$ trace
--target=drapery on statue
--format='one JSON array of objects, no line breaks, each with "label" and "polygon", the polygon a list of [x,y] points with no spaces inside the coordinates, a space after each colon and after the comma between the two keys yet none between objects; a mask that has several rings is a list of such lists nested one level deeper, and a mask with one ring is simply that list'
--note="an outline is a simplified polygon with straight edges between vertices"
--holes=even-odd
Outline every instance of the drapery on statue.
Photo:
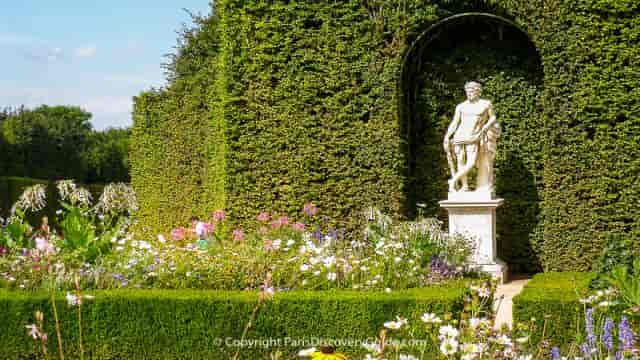
[{"label": "drapery on statue", "polygon": [[498,137],[500,136],[500,127],[497,121],[490,100],[480,99],[481,85],[476,82],[467,82],[464,87],[467,96],[467,100],[457,105],[453,119],[447,130],[443,143],[452,177],[448,180],[449,192],[456,192],[458,182],[462,183],[459,191],[470,191],[467,176],[476,165],[477,169],[477,182],[476,191],[493,192],[493,165],[495,157]]}]

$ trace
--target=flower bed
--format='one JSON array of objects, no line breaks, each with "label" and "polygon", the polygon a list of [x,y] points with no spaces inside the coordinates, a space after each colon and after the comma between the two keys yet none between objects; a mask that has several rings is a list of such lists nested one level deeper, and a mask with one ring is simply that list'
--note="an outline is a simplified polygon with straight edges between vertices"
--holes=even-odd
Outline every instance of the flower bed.
[{"label": "flower bed", "polygon": [[[85,355],[89,358],[112,359],[229,359],[236,350],[241,350],[240,359],[266,358],[279,349],[283,354],[282,359],[289,359],[302,348],[317,345],[321,338],[342,341],[347,345],[338,345],[338,349],[361,354],[365,351],[360,343],[372,340],[384,323],[398,315],[419,317],[425,312],[457,314],[461,313],[468,283],[460,281],[423,288],[390,292],[330,291],[293,291],[276,293],[271,300],[259,302],[257,292],[234,291],[162,290],[117,290],[92,292],[95,298],[84,302],[82,310]],[[34,312],[41,309],[44,313],[44,332],[49,333],[48,354],[56,354],[55,331],[47,293],[0,290],[0,347],[3,359],[33,358],[40,352],[39,345],[26,335],[25,325],[34,322]],[[77,357],[77,328],[76,307],[68,307],[62,296],[59,296],[58,310],[67,358]],[[257,307],[256,315],[242,342],[245,327]]]}]

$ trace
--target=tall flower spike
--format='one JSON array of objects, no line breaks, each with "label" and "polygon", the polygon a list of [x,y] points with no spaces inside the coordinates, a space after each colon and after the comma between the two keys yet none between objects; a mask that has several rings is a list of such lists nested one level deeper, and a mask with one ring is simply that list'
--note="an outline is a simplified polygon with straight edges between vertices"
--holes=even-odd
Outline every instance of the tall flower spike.
[{"label": "tall flower spike", "polygon": [[631,351],[634,349],[635,343],[634,339],[635,335],[630,325],[626,316],[622,316],[618,327],[619,333],[620,349],[624,351]]},{"label": "tall flower spike", "polygon": [[612,319],[607,317],[604,324],[603,329],[603,333],[601,337],[601,340],[604,345],[609,352],[613,349],[613,332],[615,325]]}]

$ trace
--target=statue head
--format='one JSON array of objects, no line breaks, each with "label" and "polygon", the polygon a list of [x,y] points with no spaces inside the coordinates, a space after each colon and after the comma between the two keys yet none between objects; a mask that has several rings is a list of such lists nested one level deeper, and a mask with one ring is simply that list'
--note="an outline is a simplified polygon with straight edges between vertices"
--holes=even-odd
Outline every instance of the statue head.
[{"label": "statue head", "polygon": [[473,81],[471,81],[466,83],[464,87],[466,95],[468,100],[473,101],[477,100],[480,96],[481,95],[482,87],[480,83]]}]

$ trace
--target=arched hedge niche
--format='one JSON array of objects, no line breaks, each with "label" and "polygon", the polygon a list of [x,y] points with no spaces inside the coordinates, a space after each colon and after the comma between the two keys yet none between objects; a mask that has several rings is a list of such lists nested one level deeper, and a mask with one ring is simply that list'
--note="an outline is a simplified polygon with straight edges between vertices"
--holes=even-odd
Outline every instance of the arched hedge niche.
[{"label": "arched hedge niche", "polygon": [[540,103],[543,75],[539,54],[527,34],[510,21],[494,15],[482,13],[466,13],[449,17],[430,27],[413,44],[404,58],[401,83],[401,116],[406,133],[408,157],[407,198],[406,208],[409,216],[414,216],[419,209],[415,204],[424,204],[422,211],[431,216],[438,216],[445,221],[446,215],[439,207],[438,201],[447,197],[446,181],[448,177],[447,160],[442,148],[443,136],[452,118],[456,104],[465,100],[463,86],[466,81],[475,80],[483,85],[483,97],[492,101],[503,130],[496,160],[496,194],[505,199],[505,204],[499,209],[498,220],[499,256],[510,264],[513,270],[519,272],[533,272],[541,268],[531,246],[539,232],[538,224],[541,183],[543,136]]}]

